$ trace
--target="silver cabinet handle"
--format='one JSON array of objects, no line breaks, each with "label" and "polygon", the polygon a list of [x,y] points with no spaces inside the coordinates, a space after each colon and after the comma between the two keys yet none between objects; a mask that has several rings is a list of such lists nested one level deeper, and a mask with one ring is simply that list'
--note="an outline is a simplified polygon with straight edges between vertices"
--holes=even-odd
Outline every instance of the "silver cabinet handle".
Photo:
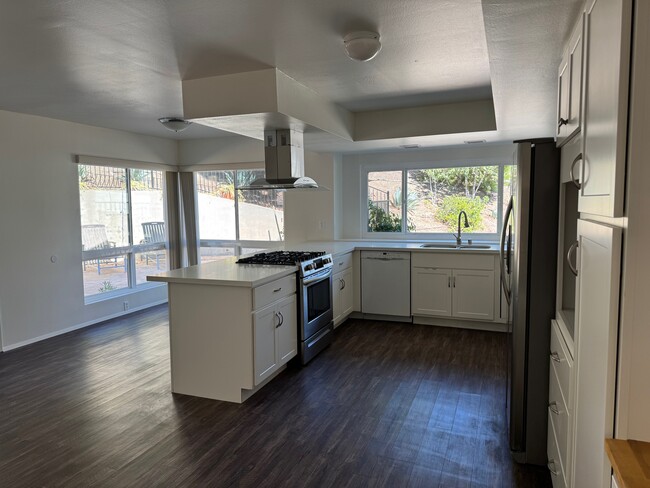
[{"label": "silver cabinet handle", "polygon": [[563,125],[567,125],[569,121],[567,119],[560,117],[558,121],[558,129],[560,129]]},{"label": "silver cabinet handle", "polygon": [[281,320],[279,325],[278,327],[283,325],[284,321],[284,318],[282,313],[280,312],[278,312],[278,314]]},{"label": "silver cabinet handle", "polygon": [[577,263],[575,267],[572,263],[572,254],[576,251],[579,246],[579,241],[575,241],[570,247],[568,251],[566,256],[567,264],[571,271],[575,276],[578,276],[578,272],[577,265]]},{"label": "silver cabinet handle", "polygon": [[451,276],[449,276],[448,279],[448,287],[451,288]]},{"label": "silver cabinet handle", "polygon": [[274,316],[277,320],[277,324],[275,326],[276,329],[280,327],[281,323],[280,317],[278,313],[276,312],[274,312]]},{"label": "silver cabinet handle", "polygon": [[344,279],[340,280],[342,281],[342,285],[341,290],[342,290],[346,287],[346,283]]},{"label": "silver cabinet handle", "polygon": [[282,289],[282,287],[279,288],[275,289],[274,288],[273,292],[276,293],[281,291]]},{"label": "silver cabinet handle", "polygon": [[454,275],[453,280],[453,288],[457,287],[456,286],[456,278]]},{"label": "silver cabinet handle", "polygon": [[559,473],[558,472],[555,468],[555,460],[551,459],[550,459],[547,464],[547,466],[549,470],[553,476],[558,476]]},{"label": "silver cabinet handle", "polygon": [[577,189],[581,189],[581,184],[579,180],[574,176],[574,170],[576,165],[578,161],[582,161],[583,157],[582,153],[579,153],[575,158],[570,166],[569,175],[571,182],[575,185]]},{"label": "silver cabinet handle", "polygon": [[561,360],[558,353],[556,352],[551,352],[550,354],[550,358],[554,361],[560,363],[561,361]]},{"label": "silver cabinet handle", "polygon": [[343,288],[343,280],[341,279],[339,279],[339,290],[342,290]]},{"label": "silver cabinet handle", "polygon": [[550,410],[553,414],[558,415],[560,414],[560,412],[557,406],[557,402],[553,401],[554,402],[550,402],[548,406]]}]

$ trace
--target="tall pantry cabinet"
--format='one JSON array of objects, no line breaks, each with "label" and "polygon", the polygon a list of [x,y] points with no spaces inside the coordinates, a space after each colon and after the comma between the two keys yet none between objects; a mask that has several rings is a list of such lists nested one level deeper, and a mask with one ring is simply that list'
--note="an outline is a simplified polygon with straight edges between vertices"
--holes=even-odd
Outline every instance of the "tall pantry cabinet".
[{"label": "tall pantry cabinet", "polygon": [[629,0],[587,0],[584,10],[573,29],[558,71],[558,123],[557,142],[562,154],[556,310],[549,353],[550,376],[548,462],[554,487],[609,487],[612,481],[611,468],[604,449],[605,438],[617,437],[650,441],[650,420],[639,412],[650,411],[650,382],[637,372],[639,367],[650,370],[647,351],[650,347],[650,334],[640,321],[650,315],[650,304],[634,293],[641,282],[640,271],[650,272],[650,260],[643,250],[643,238],[649,239],[650,199],[642,181],[650,182],[649,160],[650,104],[650,2]]}]

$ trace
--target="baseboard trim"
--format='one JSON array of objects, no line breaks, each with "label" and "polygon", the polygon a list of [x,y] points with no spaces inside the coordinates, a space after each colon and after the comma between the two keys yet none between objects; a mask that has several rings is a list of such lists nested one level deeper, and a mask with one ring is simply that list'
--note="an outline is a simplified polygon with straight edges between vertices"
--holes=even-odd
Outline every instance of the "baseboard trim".
[{"label": "baseboard trim", "polygon": [[155,302],[130,309],[127,311],[122,311],[99,318],[46,334],[39,336],[35,338],[8,345],[7,346],[3,345],[1,351],[6,352],[32,344],[77,330],[116,318],[130,314],[156,306],[167,303],[168,299],[164,299]]},{"label": "baseboard trim", "polygon": [[431,317],[413,316],[413,324],[439,326],[444,327],[459,328],[498,332],[507,332],[507,324],[503,323],[474,321],[454,319],[437,318]]}]

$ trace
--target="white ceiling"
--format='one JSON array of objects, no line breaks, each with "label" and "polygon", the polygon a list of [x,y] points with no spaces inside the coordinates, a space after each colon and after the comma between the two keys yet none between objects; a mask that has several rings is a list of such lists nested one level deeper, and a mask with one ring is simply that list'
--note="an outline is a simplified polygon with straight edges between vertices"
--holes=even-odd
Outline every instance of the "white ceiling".
[{"label": "white ceiling", "polygon": [[[161,0],[0,0],[0,109],[33,114],[99,126],[167,137],[193,138],[218,136],[228,134],[195,124],[180,136],[167,131],[158,124],[157,117],[182,115],[181,80],[276,67],[324,97],[351,111],[362,111],[494,98],[498,130],[470,137],[494,141],[551,135],[555,118],[555,72],[562,47],[582,0],[354,0],[185,0],[181,1]],[[412,142],[428,145],[457,144],[468,138],[467,134],[410,138],[389,141],[349,142],[321,134],[313,138],[311,150],[381,150]],[[380,31],[383,49],[376,59],[368,63],[353,62],[344,55],[341,38],[351,30]]]}]

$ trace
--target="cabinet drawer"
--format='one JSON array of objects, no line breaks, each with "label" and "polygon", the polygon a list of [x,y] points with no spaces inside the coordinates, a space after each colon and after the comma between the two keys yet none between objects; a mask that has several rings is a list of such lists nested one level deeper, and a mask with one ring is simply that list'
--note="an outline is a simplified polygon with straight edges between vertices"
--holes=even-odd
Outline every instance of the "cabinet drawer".
[{"label": "cabinet drawer", "polygon": [[296,274],[291,274],[291,275],[255,288],[253,291],[253,309],[258,310],[275,301],[295,293],[296,291]]},{"label": "cabinet drawer", "polygon": [[411,263],[412,267],[421,267],[444,268],[481,270],[494,270],[495,262],[494,254],[475,254],[462,252],[458,253],[452,253],[446,252],[442,253],[428,252],[413,252],[411,255]]},{"label": "cabinet drawer", "polygon": [[548,466],[552,480],[553,488],[566,488],[564,469],[561,462],[554,427],[553,420],[549,412],[547,440],[547,448]]},{"label": "cabinet drawer", "polygon": [[570,386],[571,370],[573,365],[563,339],[558,325],[556,321],[552,319],[552,324],[550,348],[550,371],[554,372],[557,377],[561,393],[570,412],[572,412],[573,406],[569,395],[570,391]]},{"label": "cabinet drawer", "polygon": [[555,433],[560,461],[565,469],[568,467],[568,447],[569,413],[564,399],[562,395],[557,377],[551,367],[549,382],[549,401],[548,414],[553,420],[553,425],[555,429]]},{"label": "cabinet drawer", "polygon": [[337,256],[333,258],[333,272],[336,273],[343,270],[351,267],[353,259],[353,253],[351,252],[344,255]]}]

